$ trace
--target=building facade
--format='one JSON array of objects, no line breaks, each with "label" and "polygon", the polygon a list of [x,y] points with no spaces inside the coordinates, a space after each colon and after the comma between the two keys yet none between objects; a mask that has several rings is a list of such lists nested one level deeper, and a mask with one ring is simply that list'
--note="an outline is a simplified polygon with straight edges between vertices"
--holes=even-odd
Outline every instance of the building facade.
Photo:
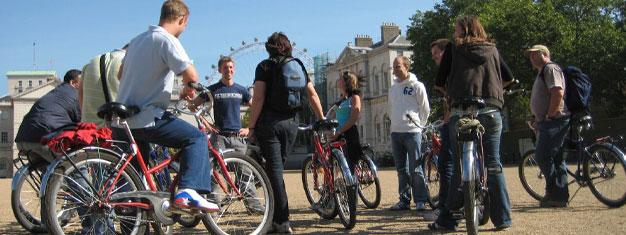
[{"label": "building facade", "polygon": [[330,65],[325,71],[327,80],[326,84],[327,104],[332,105],[341,94],[337,87],[337,81],[343,71],[351,71],[365,78],[366,82],[362,90],[362,110],[357,125],[361,138],[361,143],[370,143],[377,155],[391,152],[390,121],[389,117],[390,109],[388,103],[388,91],[393,83],[394,76],[392,70],[393,60],[398,56],[405,56],[409,58],[412,57],[411,44],[401,32],[398,26],[392,23],[384,23],[381,27],[381,41],[374,44],[372,38],[367,35],[357,35],[354,44],[350,42],[344,49],[334,64]]}]

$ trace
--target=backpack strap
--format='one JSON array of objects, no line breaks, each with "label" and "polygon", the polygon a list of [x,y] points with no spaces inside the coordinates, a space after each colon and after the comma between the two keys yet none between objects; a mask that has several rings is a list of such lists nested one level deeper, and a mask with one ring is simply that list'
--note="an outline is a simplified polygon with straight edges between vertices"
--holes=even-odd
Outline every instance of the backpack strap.
[{"label": "backpack strap", "polygon": [[106,69],[106,64],[105,66],[106,58],[106,53],[100,56],[100,76],[102,84],[103,92],[104,92],[105,102],[107,103],[111,102],[111,98],[109,93],[108,84],[107,86]]},{"label": "backpack strap", "polygon": [[[542,66],[540,73],[539,77],[540,75],[540,77],[544,82],[545,83],[544,75],[545,69],[545,67],[549,64],[555,64],[557,63],[551,61]],[[558,64],[557,65],[558,67]]]}]

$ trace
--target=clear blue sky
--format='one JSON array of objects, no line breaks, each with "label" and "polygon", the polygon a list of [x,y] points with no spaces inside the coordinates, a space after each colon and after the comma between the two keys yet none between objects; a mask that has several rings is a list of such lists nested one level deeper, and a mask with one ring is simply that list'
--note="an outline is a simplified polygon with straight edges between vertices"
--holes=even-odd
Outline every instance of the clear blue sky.
[{"label": "clear blue sky", "polygon": [[[221,54],[228,55],[231,47],[239,47],[242,41],[251,42],[256,37],[263,41],[274,31],[284,31],[299,49],[307,48],[310,57],[327,52],[333,55],[341,53],[347,42],[353,42],[356,34],[368,34],[376,42],[380,41],[380,25],[384,22],[395,22],[405,35],[411,17],[417,10],[430,11],[439,0],[394,0],[382,1],[370,0],[336,1],[322,0],[305,1],[291,0],[244,0],[227,1],[187,0],[191,13],[188,25],[180,39],[188,54],[192,58],[201,78],[212,74],[211,64],[215,64]],[[7,93],[7,71],[33,70],[33,42],[36,49],[36,70],[54,70],[61,78],[68,69],[81,69],[92,57],[122,46],[151,25],[157,25],[162,1],[126,1],[118,0],[96,1],[61,0],[47,1],[20,0],[16,1],[4,1],[0,10],[0,22],[4,22],[0,42],[0,96]],[[246,70],[255,69],[251,66],[239,67],[235,78]]]}]

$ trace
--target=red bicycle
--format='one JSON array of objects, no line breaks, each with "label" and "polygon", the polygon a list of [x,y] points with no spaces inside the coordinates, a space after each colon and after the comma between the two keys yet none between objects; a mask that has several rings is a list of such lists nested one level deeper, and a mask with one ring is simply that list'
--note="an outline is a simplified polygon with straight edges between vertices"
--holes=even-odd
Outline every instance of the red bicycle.
[{"label": "red bicycle", "polygon": [[444,121],[440,119],[427,126],[423,127],[416,122],[414,120],[408,113],[407,118],[417,126],[422,127],[423,131],[422,144],[422,161],[421,166],[423,167],[424,177],[429,194],[428,203],[432,209],[436,209],[438,205],[440,186],[440,174],[438,170],[438,158],[440,151],[441,143],[438,138],[439,131]]},{"label": "red bicycle", "polygon": [[325,219],[332,219],[339,215],[342,223],[346,229],[352,229],[356,223],[356,183],[353,178],[341,148],[346,143],[343,139],[332,142],[327,137],[334,135],[335,129],[339,124],[336,119],[327,119],[318,121],[306,127],[298,127],[302,131],[312,130],[315,149],[315,153],[304,161],[302,172],[302,181],[307,198],[315,212]]},{"label": "red bicycle", "polygon": [[[177,221],[181,214],[201,214],[205,225],[212,234],[264,234],[269,228],[273,214],[273,195],[269,180],[264,170],[257,162],[246,155],[229,150],[214,149],[208,138],[209,152],[213,158],[212,167],[212,176],[213,193],[207,199],[219,205],[220,211],[208,214],[192,210],[183,210],[170,207],[170,200],[174,196],[178,182],[178,175],[166,191],[159,191],[154,181],[155,174],[179,159],[180,152],[149,168],[143,159],[125,119],[133,115],[135,111],[119,103],[107,103],[100,108],[98,115],[106,121],[124,129],[129,139],[127,151],[114,145],[111,149],[92,146],[73,151],[58,158],[51,164],[43,180],[42,213],[47,226],[52,234],[91,232],[96,229],[106,228],[106,233],[144,234],[149,224],[160,234],[172,232],[169,227]],[[176,106],[176,111],[194,115],[199,129],[206,132],[201,120],[203,114],[210,110],[210,101],[194,112],[186,110],[187,102],[181,99]],[[75,211],[67,226],[60,224],[56,215],[63,214],[63,211]],[[141,175],[132,167],[127,164],[136,156],[141,167]],[[209,92],[206,88],[199,84],[193,88],[203,92]]]}]

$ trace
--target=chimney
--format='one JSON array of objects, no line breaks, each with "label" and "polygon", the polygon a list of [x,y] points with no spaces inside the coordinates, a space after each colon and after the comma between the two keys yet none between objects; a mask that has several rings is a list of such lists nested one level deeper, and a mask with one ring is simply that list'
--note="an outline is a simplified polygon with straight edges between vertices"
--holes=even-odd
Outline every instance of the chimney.
[{"label": "chimney", "polygon": [[355,46],[358,47],[370,47],[373,45],[373,41],[371,37],[368,35],[357,35],[357,36],[355,39]]},{"label": "chimney", "polygon": [[383,44],[387,43],[390,40],[396,36],[400,35],[402,33],[401,32],[398,26],[394,23],[389,23],[383,22],[383,24],[381,27],[381,39]]}]

